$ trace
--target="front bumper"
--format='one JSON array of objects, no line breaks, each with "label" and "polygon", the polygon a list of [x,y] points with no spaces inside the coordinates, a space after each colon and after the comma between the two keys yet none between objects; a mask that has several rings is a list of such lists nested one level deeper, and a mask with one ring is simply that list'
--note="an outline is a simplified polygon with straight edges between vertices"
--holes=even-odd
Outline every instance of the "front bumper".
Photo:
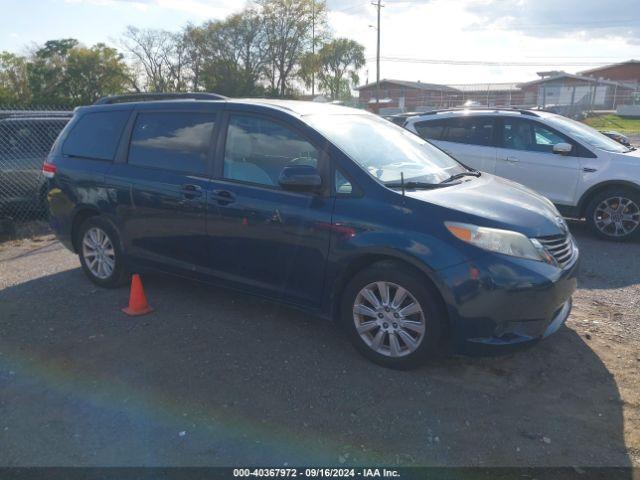
[{"label": "front bumper", "polygon": [[444,296],[449,314],[453,349],[463,353],[497,353],[533,343],[551,335],[563,325],[571,312],[572,304],[571,297],[576,288],[579,264],[577,250],[574,260],[562,269],[544,263],[494,254],[489,254],[477,260],[459,265],[440,272],[445,288]]}]

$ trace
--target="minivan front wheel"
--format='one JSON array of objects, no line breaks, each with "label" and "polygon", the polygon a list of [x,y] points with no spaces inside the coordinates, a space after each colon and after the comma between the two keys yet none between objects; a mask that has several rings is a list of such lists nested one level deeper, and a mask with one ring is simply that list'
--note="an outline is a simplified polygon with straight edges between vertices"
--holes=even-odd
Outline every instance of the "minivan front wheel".
[{"label": "minivan front wheel", "polygon": [[77,243],[80,262],[85,273],[92,282],[102,287],[111,288],[122,285],[126,277],[126,273],[123,263],[122,254],[115,229],[106,221],[98,217],[90,217],[81,226],[78,232]]},{"label": "minivan front wheel", "polygon": [[640,236],[640,193],[625,189],[610,189],[595,196],[588,205],[586,212],[587,221],[593,232],[601,238],[617,241],[625,241]]},{"label": "minivan front wheel", "polygon": [[348,284],[343,297],[341,320],[354,346],[367,358],[386,367],[403,369],[415,367],[423,363],[429,357],[437,353],[444,313],[439,301],[420,274],[395,262],[380,262],[357,274]]}]

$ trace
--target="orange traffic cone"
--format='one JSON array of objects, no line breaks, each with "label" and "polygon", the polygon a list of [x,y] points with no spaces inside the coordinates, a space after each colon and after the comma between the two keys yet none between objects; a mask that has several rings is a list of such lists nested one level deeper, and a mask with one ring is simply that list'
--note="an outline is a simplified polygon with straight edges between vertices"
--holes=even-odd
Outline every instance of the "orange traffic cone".
[{"label": "orange traffic cone", "polygon": [[127,308],[122,309],[123,312],[131,316],[141,316],[149,313],[154,310],[149,305],[146,298],[141,280],[139,274],[134,274],[132,277],[129,304]]}]

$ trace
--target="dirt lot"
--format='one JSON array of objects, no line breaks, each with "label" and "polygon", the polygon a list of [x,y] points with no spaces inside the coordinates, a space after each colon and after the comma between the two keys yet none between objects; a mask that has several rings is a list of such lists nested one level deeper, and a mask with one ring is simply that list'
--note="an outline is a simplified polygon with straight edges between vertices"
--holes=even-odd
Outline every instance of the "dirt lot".
[{"label": "dirt lot", "polygon": [[610,244],[593,239],[580,224],[572,225],[583,259],[580,286],[567,327],[537,346],[513,355],[495,358],[447,358],[413,372],[384,370],[360,358],[333,325],[261,300],[173,278],[145,276],[147,294],[156,311],[147,317],[130,319],[118,310],[127,302],[128,289],[98,290],[81,273],[78,260],[48,236],[0,244],[0,465],[265,465],[336,464],[456,465],[617,466],[640,465],[640,244]]}]

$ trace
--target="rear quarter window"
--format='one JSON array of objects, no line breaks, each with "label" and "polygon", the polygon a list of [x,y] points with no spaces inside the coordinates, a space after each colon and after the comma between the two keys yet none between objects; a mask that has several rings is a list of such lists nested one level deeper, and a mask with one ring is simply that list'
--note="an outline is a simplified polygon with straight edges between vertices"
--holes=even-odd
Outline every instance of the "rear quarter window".
[{"label": "rear quarter window", "polygon": [[130,111],[109,111],[88,113],[82,116],[72,128],[63,144],[62,151],[64,155],[111,161],[115,156],[123,129],[130,116]]}]

